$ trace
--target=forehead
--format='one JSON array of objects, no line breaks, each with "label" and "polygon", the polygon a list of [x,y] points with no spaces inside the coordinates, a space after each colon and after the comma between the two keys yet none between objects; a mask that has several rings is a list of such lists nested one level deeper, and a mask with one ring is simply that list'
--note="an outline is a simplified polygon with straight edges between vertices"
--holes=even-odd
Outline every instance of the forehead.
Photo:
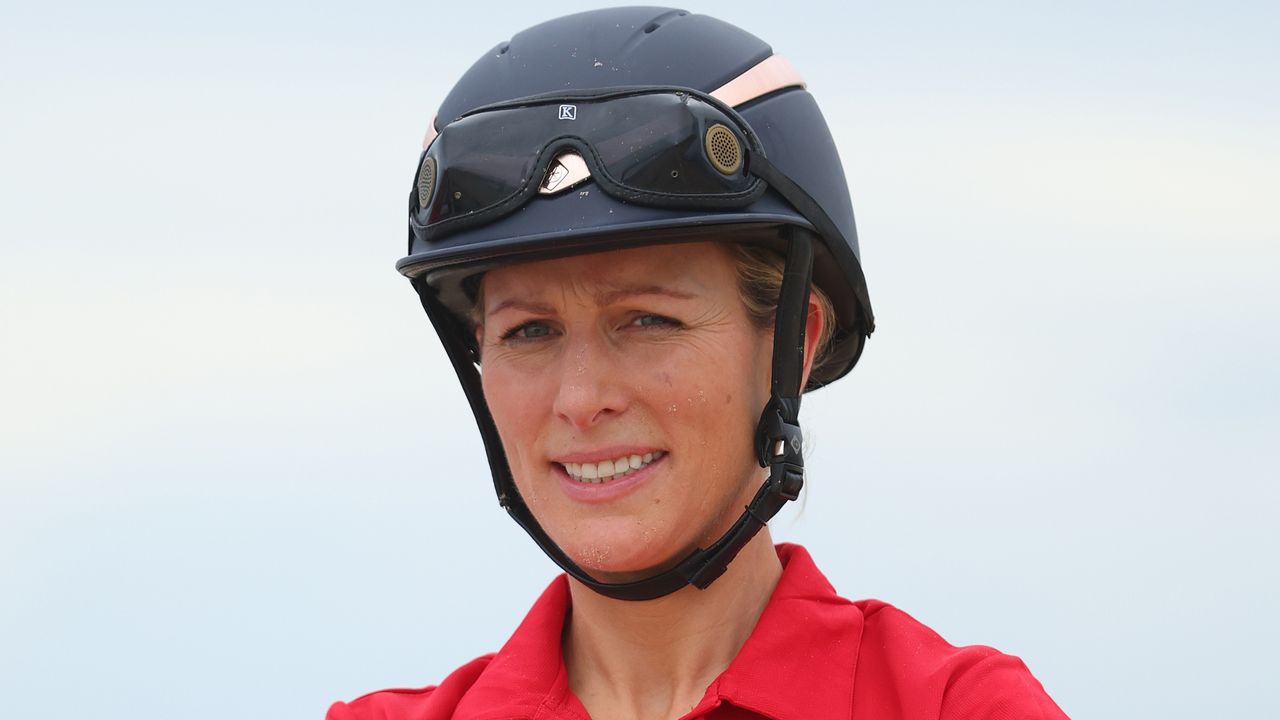
[{"label": "forehead", "polygon": [[489,271],[482,280],[482,295],[486,308],[511,297],[544,297],[569,291],[598,297],[616,290],[642,290],[649,288],[678,291],[683,293],[704,294],[736,290],[734,266],[729,254],[721,244],[712,242],[695,242],[630,248],[510,265]]}]

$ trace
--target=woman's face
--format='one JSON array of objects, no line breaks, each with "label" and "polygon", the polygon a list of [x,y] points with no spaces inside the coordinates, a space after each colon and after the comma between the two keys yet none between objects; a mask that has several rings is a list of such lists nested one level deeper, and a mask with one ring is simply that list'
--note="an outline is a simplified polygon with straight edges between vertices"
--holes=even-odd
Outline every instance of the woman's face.
[{"label": "woman's face", "polygon": [[523,264],[490,271],[484,278],[480,336],[484,393],[502,439],[518,489],[542,526],[574,561],[602,579],[620,581],[653,569],[715,539],[733,523],[765,477],[752,450],[753,430],[768,396],[772,336],[752,326],[738,292],[734,263],[720,244],[699,243],[645,247]]}]

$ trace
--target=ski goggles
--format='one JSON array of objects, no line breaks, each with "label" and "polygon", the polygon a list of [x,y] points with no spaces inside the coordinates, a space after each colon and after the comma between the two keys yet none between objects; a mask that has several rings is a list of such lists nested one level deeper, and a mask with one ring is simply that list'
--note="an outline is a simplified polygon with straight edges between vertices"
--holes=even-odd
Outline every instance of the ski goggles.
[{"label": "ski goggles", "polygon": [[731,108],[712,96],[683,87],[632,87],[585,92],[548,94],[485,106],[468,112],[442,129],[422,155],[411,201],[410,226],[424,240],[494,220],[519,208],[536,194],[555,195],[590,177],[606,192],[626,202],[665,207],[740,208],[756,201],[765,190],[765,182],[748,172],[751,154],[763,154],[760,142],[748,124]]}]

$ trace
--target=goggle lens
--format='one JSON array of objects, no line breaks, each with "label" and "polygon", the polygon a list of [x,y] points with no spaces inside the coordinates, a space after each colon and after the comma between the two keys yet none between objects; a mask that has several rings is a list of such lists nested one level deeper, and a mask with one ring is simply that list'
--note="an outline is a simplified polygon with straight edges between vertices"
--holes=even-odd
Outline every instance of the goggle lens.
[{"label": "goggle lens", "polygon": [[592,176],[603,189],[629,202],[660,205],[722,204],[743,205],[753,201],[763,189],[759,180],[742,172],[747,148],[758,149],[758,141],[736,114],[688,91],[664,89],[598,97],[554,97],[479,109],[448,125],[429,147],[419,172],[417,226],[428,234],[469,217],[474,221],[487,220],[514,210],[537,189],[554,155],[569,148],[578,151],[591,169]]}]

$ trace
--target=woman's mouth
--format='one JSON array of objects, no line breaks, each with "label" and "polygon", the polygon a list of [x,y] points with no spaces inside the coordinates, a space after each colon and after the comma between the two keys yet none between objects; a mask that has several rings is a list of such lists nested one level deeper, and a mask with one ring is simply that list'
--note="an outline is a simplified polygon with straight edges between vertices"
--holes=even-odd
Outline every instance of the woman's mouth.
[{"label": "woman's mouth", "polygon": [[577,463],[573,462],[559,463],[571,480],[582,483],[599,484],[621,479],[641,470],[666,455],[664,450],[640,454],[624,455],[614,459],[595,462]]}]

